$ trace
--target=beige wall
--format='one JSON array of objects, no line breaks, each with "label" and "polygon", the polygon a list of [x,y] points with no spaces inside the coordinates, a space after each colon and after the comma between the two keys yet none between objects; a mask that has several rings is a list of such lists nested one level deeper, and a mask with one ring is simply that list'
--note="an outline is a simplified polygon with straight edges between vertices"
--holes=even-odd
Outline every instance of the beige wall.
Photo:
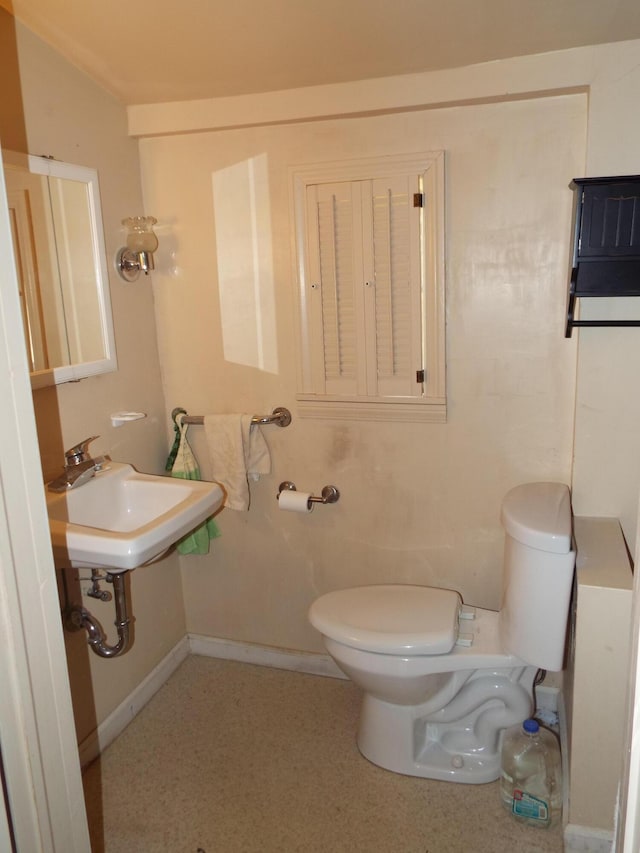
[{"label": "beige wall", "polygon": [[[47,477],[61,469],[63,449],[90,435],[100,435],[92,450],[109,454],[116,460],[130,462],[143,471],[161,471],[166,454],[166,414],[160,379],[151,281],[126,284],[113,273],[112,258],[122,242],[121,218],[143,212],[137,144],[127,136],[125,109],[83,74],[73,68],[26,29],[18,25],[17,38],[21,92],[28,151],[35,154],[46,153],[59,159],[96,168],[99,172],[119,371],[33,393],[44,473]],[[130,652],[120,659],[103,661],[88,650],[84,632],[72,635],[65,632],[78,736],[81,741],[125,698],[184,635],[184,615],[177,560],[174,555],[153,568],[141,569],[132,574],[129,593],[135,622],[135,642]],[[86,598],[82,602],[103,624],[114,642],[114,606]],[[146,412],[148,418],[117,429],[112,427],[108,415],[128,408]],[[77,596],[77,584],[70,578],[70,586]]]},{"label": "beige wall", "polygon": [[[637,366],[640,361],[640,328],[597,328],[579,330],[579,361],[576,408],[575,463],[573,499],[575,514],[619,517],[630,552],[635,551],[638,501],[640,490],[640,397],[638,393]],[[637,108],[640,85],[640,41],[607,46],[606,60],[595,66],[589,99],[589,118],[586,174],[591,176],[640,174],[640,115]],[[640,299],[597,299],[581,301],[584,318],[602,317],[640,319]]]},{"label": "beige wall", "polygon": [[[182,103],[148,104],[129,107],[129,126],[132,133],[141,136],[309,120],[324,116],[353,115],[460,103],[465,104],[574,91],[588,92],[589,105],[585,160],[578,175],[638,174],[640,123],[637,108],[637,95],[640,84],[640,41],[631,41],[572,49],[481,64],[469,67],[281,92]],[[636,534],[636,512],[640,482],[640,455],[637,438],[638,395],[633,393],[640,338],[634,330],[601,328],[576,331],[573,336],[580,339],[573,486],[574,509],[580,514],[618,516],[632,553]],[[583,300],[583,317],[640,318],[640,300]]]},{"label": "beige wall", "polygon": [[[441,116],[459,116],[470,147],[479,143],[474,114],[483,114],[483,102],[572,91],[587,93],[589,104],[581,154],[560,167],[562,190],[573,176],[637,173],[640,127],[635,106],[638,91],[640,42],[582,48],[441,72],[288,92],[179,104],[148,105],[129,108],[130,130],[143,137],[142,152],[145,191],[173,224],[172,276],[156,276],[160,340],[167,395],[179,395],[182,406],[226,410],[287,402],[293,397],[292,338],[287,324],[295,321],[290,238],[285,214],[283,160],[293,163],[432,145],[431,126]],[[490,172],[469,184],[464,202],[455,198],[456,162],[448,158],[448,351],[450,418],[447,427],[428,427],[427,449],[412,427],[400,427],[401,441],[416,457],[415,471],[434,447],[443,453],[421,491],[404,477],[406,463],[390,464],[396,429],[372,425],[362,430],[339,422],[312,425],[293,422],[300,441],[269,433],[289,477],[294,467],[302,488],[320,488],[333,459],[346,459],[359,470],[368,490],[383,481],[395,497],[400,483],[411,497],[398,524],[393,503],[381,497],[379,516],[370,522],[370,504],[360,506],[358,490],[350,488],[360,512],[350,517],[351,530],[336,540],[332,535],[343,516],[324,517],[286,532],[271,509],[259,509],[285,542],[273,542],[273,554],[247,568],[265,549],[225,539],[214,556],[185,568],[189,620],[195,630],[216,631],[269,642],[270,628],[248,613],[244,626],[240,601],[256,596],[254,580],[267,589],[285,589],[295,605],[278,634],[292,644],[305,633],[303,610],[309,597],[329,586],[385,576],[391,555],[396,575],[458,585],[483,603],[495,601],[498,579],[489,567],[497,552],[496,514],[501,486],[519,467],[539,469],[529,476],[547,476],[565,465],[566,421],[552,416],[560,451],[549,452],[548,432],[532,456],[526,442],[517,463],[503,424],[494,434],[491,421],[482,428],[483,406],[474,405],[474,394],[487,391],[488,359],[477,360],[483,333],[500,354],[508,351],[499,335],[526,306],[497,304],[498,312],[506,308],[506,324],[494,308],[497,279],[489,257],[490,243],[479,234],[480,256],[474,244],[473,285],[451,240],[465,246],[468,235],[458,213],[472,220],[483,188],[498,195]],[[548,348],[538,371],[547,384],[535,392],[545,405],[562,398],[566,415],[576,388],[567,389],[566,355],[578,344],[577,395],[571,480],[575,513],[619,517],[630,549],[634,547],[640,468],[637,434],[639,396],[633,392],[640,337],[634,329],[577,329],[569,343],[548,323],[544,326],[561,355]],[[262,375],[223,362],[213,235],[211,172],[266,151],[269,159],[278,298],[280,375]],[[191,313],[211,377],[211,389],[186,372],[200,343],[184,346],[167,318],[181,315],[171,282],[185,281],[185,313]],[[217,618],[204,600],[189,595],[192,575],[202,572],[208,584],[213,563],[219,563],[223,582],[233,589],[231,608]],[[583,315],[638,316],[638,300],[584,300]],[[492,404],[524,403],[520,391],[532,387],[519,359],[514,370],[523,387],[506,390],[500,376]],[[524,136],[535,151],[532,167],[547,142],[543,130],[532,122]],[[353,119],[359,110],[386,111],[395,106],[412,111],[391,118]],[[266,128],[260,126],[330,115],[345,115],[345,120]],[[485,459],[498,460],[498,472],[484,502]],[[440,112],[419,112],[420,104],[473,103],[477,104]],[[257,516],[226,521],[241,530],[259,526]],[[464,551],[485,536],[471,571]],[[555,235],[567,236],[567,217],[560,210]],[[210,249],[203,265],[194,258],[202,239]],[[424,501],[424,520],[410,516],[414,501]],[[291,564],[287,570],[262,570],[276,560]],[[559,377],[559,392],[549,392],[549,373]],[[226,575],[227,548],[235,566],[233,579]],[[535,234],[534,246],[544,255],[547,240]],[[456,519],[456,508],[470,518],[470,529]],[[221,132],[189,136],[189,132],[218,128]],[[530,424],[536,434],[544,407]],[[522,286],[521,301],[537,291]],[[429,132],[411,136],[422,121]],[[441,474],[448,465],[458,472],[452,477]],[[395,127],[392,141],[385,134],[384,127]],[[557,322],[553,306],[546,320]],[[218,337],[208,340],[212,322]],[[243,131],[223,130],[235,126],[249,126]],[[181,177],[167,180],[169,169]]]},{"label": "beige wall", "polygon": [[[516,102],[146,139],[140,141],[145,200],[166,228],[165,253],[154,279],[160,350],[167,406],[181,405],[193,413],[235,411],[266,412],[276,405],[289,406],[295,419],[289,429],[265,428],[272,453],[274,472],[253,487],[253,504],[247,515],[227,510],[219,518],[223,535],[207,557],[181,559],[188,629],[201,634],[311,651],[323,649],[318,636],[307,623],[306,612],[315,596],[333,588],[383,581],[418,582],[459,589],[470,604],[498,608],[500,597],[502,536],[499,521],[500,498],[513,485],[532,479],[571,481],[576,342],[563,339],[571,197],[569,178],[583,171],[586,127],[586,96],[577,94]],[[296,411],[295,281],[288,168],[298,164],[433,149],[446,150],[448,423],[444,425],[300,419]],[[219,302],[212,183],[216,171],[250,160],[267,164],[276,323],[277,368],[270,372],[225,360],[223,334],[232,318],[222,314]],[[303,517],[277,511],[277,484],[286,478],[315,493],[330,482],[341,490],[340,502]],[[201,428],[191,427],[192,444],[206,472],[207,455]],[[245,327],[235,334],[254,335]]]}]

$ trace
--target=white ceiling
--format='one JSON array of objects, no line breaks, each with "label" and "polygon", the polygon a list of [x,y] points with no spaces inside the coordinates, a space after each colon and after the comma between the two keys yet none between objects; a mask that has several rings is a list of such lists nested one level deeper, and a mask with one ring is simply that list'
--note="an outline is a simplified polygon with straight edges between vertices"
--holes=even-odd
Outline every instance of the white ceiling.
[{"label": "white ceiling", "polygon": [[228,96],[434,70],[585,45],[640,38],[640,0],[178,0],[12,0],[15,16],[125,103],[134,104]]}]

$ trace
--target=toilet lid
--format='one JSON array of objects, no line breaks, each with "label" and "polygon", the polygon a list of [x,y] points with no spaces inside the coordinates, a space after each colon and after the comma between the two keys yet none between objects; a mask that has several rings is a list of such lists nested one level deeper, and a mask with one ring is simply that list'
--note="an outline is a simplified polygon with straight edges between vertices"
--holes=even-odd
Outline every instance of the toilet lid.
[{"label": "toilet lid", "polygon": [[309,612],[309,618],[313,626],[326,636],[336,641],[356,648],[380,653],[399,654],[406,652],[417,654],[444,654],[452,649],[456,641],[458,629],[458,611],[462,600],[456,591],[411,585],[373,585],[330,592],[316,599]]}]

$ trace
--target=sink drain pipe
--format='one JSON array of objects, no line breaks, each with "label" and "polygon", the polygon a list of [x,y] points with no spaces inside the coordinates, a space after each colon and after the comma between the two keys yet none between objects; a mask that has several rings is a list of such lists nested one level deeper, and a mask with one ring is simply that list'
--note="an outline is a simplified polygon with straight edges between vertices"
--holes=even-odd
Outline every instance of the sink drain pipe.
[{"label": "sink drain pipe", "polygon": [[123,654],[129,646],[130,638],[129,624],[130,620],[127,611],[124,577],[126,572],[111,574],[107,572],[107,582],[112,583],[114,592],[116,617],[115,626],[117,630],[118,642],[114,645],[109,645],[100,625],[90,612],[82,606],[74,605],[69,609],[68,618],[73,629],[85,629],[88,634],[88,642],[93,652],[102,658],[112,658]]}]

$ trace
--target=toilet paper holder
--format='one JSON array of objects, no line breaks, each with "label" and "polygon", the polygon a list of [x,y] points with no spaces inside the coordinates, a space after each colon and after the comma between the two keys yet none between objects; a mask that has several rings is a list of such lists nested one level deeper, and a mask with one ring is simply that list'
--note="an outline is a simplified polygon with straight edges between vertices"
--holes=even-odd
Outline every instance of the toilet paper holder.
[{"label": "toilet paper holder", "polygon": [[[315,503],[319,503],[326,504],[335,503],[339,500],[340,494],[338,488],[332,485],[327,485],[323,487],[320,497],[316,496],[310,496],[308,500],[308,504]],[[283,481],[279,486],[277,498],[279,498],[282,491],[296,491],[296,487],[294,483],[290,481]]]}]

